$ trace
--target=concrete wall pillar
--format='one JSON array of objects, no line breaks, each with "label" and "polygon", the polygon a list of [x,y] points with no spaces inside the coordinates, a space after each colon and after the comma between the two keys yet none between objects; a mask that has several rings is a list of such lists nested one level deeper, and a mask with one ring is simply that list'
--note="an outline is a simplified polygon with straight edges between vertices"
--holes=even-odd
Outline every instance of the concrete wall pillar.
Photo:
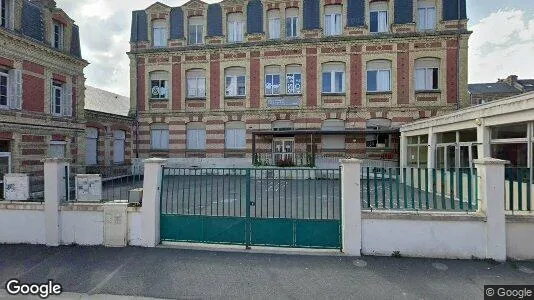
[{"label": "concrete wall pillar", "polygon": [[484,120],[482,119],[477,119],[476,122],[480,122],[480,124],[477,128],[477,141],[479,144],[477,148],[478,152],[478,158],[486,158],[491,157],[491,152],[490,143],[491,135],[490,128],[484,125]]},{"label": "concrete wall pillar", "polygon": [[65,181],[66,175],[65,168],[69,166],[67,160],[63,159],[52,158],[44,160],[44,198],[45,228],[45,242],[47,246],[59,246],[60,242],[59,213],[59,206],[61,202],[66,200],[67,193],[66,192],[66,185]]},{"label": "concrete wall pillar", "polygon": [[360,256],[361,254],[362,243],[361,214],[361,187],[360,183],[361,173],[361,161],[356,159],[344,159],[340,161],[341,163],[341,194],[342,216],[342,244],[343,252],[352,256]]},{"label": "concrete wall pillar", "polygon": [[154,247],[160,243],[160,205],[161,183],[163,166],[166,161],[166,159],[152,158],[144,161],[143,193],[141,215],[142,226],[141,237],[143,247]]},{"label": "concrete wall pillar", "polygon": [[506,261],[506,232],[505,209],[504,200],[505,202],[505,165],[510,162],[502,160],[490,158],[482,158],[474,161],[479,178],[479,193],[480,197],[479,206],[480,212],[486,215],[487,219],[486,224],[486,258],[502,261]]},{"label": "concrete wall pillar", "polygon": [[407,167],[407,137],[405,134],[401,133],[400,142],[400,160],[399,158],[400,163],[400,167]]}]

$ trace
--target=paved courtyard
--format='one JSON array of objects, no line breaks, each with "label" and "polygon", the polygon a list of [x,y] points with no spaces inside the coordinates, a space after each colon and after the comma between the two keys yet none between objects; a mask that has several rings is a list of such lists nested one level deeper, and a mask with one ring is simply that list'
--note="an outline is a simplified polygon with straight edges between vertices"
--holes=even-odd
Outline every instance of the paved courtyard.
[{"label": "paved courtyard", "polygon": [[17,245],[0,245],[0,281],[3,285],[11,278],[18,278],[24,282],[44,282],[50,278],[63,285],[64,291],[76,295],[118,295],[152,297],[170,299],[184,298],[193,299],[248,299],[252,298],[269,299],[483,299],[483,285],[488,284],[532,284],[534,280],[534,262],[495,263],[484,261],[476,261],[374,257],[362,257],[290,255],[184,250],[164,248],[147,249],[139,248],[68,247],[50,248],[39,246]]}]

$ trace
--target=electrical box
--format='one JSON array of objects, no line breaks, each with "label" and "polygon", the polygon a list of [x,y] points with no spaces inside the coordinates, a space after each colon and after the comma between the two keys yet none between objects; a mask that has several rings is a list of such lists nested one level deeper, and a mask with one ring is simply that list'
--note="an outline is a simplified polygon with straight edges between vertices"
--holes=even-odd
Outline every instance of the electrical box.
[{"label": "electrical box", "polygon": [[127,211],[128,203],[120,202],[110,202],[104,204],[104,246],[111,247],[125,247],[127,244],[127,230],[128,226]]},{"label": "electrical box", "polygon": [[131,203],[141,203],[142,198],[143,194],[143,189],[141,188],[137,188],[139,189],[133,189],[129,191],[129,195],[128,202]]},{"label": "electrical box", "polygon": [[25,201],[29,199],[29,178],[28,174],[10,173],[8,174],[4,174],[4,182],[3,180],[4,188],[4,199],[10,201]]}]

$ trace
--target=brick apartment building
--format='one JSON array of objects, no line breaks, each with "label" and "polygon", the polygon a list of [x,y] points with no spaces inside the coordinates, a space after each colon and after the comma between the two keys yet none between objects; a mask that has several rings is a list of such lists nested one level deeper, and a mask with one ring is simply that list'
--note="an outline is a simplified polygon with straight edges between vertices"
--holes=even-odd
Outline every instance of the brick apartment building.
[{"label": "brick apartment building", "polygon": [[42,180],[42,159],[47,156],[70,158],[74,161],[83,162],[84,158],[85,121],[84,114],[84,68],[88,63],[81,57],[79,29],[64,11],[57,7],[54,0],[2,0],[0,13],[0,117],[0,178],[3,172],[18,172],[29,173],[32,179]]},{"label": "brick apartment building", "polygon": [[438,115],[469,105],[467,90],[467,46],[470,33],[466,28],[467,21],[465,0],[398,0],[380,1],[358,0],[227,0],[213,4],[192,0],[179,7],[170,7],[158,2],[145,9],[133,12],[130,56],[131,74],[131,111],[138,119],[136,150],[140,157],[161,156],[173,158],[190,157],[220,158],[253,157],[257,164],[310,164],[310,155],[398,160],[399,126],[410,121]]},{"label": "brick apartment building", "polygon": [[517,75],[511,75],[504,79],[498,79],[498,81],[493,83],[484,83],[470,84],[468,85],[470,101],[472,105],[476,105],[517,95],[530,92],[534,92],[534,79],[519,79]]}]

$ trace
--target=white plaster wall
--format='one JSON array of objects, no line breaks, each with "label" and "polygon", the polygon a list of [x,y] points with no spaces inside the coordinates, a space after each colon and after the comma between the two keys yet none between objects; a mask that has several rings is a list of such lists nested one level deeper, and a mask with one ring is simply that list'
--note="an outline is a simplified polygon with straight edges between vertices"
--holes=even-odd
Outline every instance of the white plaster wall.
[{"label": "white plaster wall", "polygon": [[103,243],[104,225],[103,212],[99,211],[61,211],[59,216],[60,236],[61,244],[67,245],[75,243],[81,245],[102,245]]},{"label": "white plaster wall", "polygon": [[507,256],[510,258],[522,260],[529,260],[534,259],[534,243],[532,239],[534,236],[534,222],[507,222],[506,227],[506,240]]},{"label": "white plaster wall", "polygon": [[0,212],[0,243],[13,244],[27,243],[30,244],[45,244],[45,228],[44,223],[45,214],[43,210],[6,210],[2,209]]},{"label": "white plaster wall", "polygon": [[456,259],[458,258],[469,259],[473,257],[480,258],[486,258],[486,231],[484,222],[476,221],[446,221],[434,220],[430,221],[418,220],[378,219],[362,219],[362,255],[376,255],[391,256],[394,251],[399,251],[401,256],[416,257],[435,257]]},{"label": "white plaster wall", "polygon": [[141,212],[139,211],[134,212],[132,211],[128,211],[128,225],[127,242],[129,246],[141,246],[142,244],[141,235],[142,225],[142,221]]}]

